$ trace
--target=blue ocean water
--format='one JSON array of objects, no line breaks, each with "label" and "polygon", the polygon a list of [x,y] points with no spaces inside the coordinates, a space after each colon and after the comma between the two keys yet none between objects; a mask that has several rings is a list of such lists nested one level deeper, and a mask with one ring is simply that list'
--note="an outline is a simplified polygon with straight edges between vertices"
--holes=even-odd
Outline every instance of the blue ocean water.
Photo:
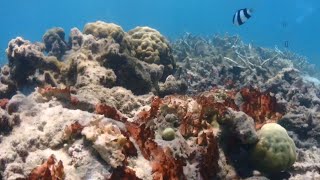
[{"label": "blue ocean water", "polygon": [[[203,35],[222,34],[239,34],[245,42],[250,42],[256,45],[267,47],[275,47],[284,48],[284,42],[288,41],[288,49],[295,52],[308,57],[309,61],[320,66],[320,49],[319,40],[320,24],[318,20],[320,19],[320,1],[314,0],[283,0],[279,1],[273,0],[187,0],[180,1],[164,0],[92,0],[51,0],[30,0],[26,1],[18,0],[0,0],[0,20],[1,24],[0,33],[0,53],[3,54],[9,40],[17,36],[21,36],[32,41],[40,41],[46,30],[52,27],[60,27],[64,28],[67,34],[72,27],[77,27],[82,30],[85,23],[100,20],[108,22],[113,22],[121,26],[127,31],[137,26],[149,26],[155,28],[170,39],[174,39],[186,32]],[[245,24],[239,27],[232,25],[232,17],[235,11],[241,8],[253,8],[254,12],[253,17]]]}]

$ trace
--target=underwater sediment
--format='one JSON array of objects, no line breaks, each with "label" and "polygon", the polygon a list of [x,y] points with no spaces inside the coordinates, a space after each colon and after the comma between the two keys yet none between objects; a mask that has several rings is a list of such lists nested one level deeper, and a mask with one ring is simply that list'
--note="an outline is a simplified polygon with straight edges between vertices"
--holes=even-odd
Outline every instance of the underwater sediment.
[{"label": "underwater sediment", "polygon": [[305,59],[292,53],[245,44],[236,36],[216,36],[209,39],[188,34],[171,43],[158,31],[149,27],[136,27],[126,33],[119,25],[99,21],[86,24],[82,31],[76,28],[72,28],[68,40],[62,28],[52,28],[43,35],[42,42],[33,43],[20,37],[11,40],[6,51],[8,63],[1,68],[0,81],[0,171],[1,179],[131,179],[178,179],[205,179],[304,179],[320,178],[319,169],[319,157],[320,87],[308,79],[305,73],[316,70]]}]

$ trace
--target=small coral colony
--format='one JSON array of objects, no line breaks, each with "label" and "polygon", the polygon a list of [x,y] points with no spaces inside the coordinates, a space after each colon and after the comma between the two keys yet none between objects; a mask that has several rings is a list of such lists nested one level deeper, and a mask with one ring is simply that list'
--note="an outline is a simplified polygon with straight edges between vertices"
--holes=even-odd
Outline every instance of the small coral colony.
[{"label": "small coral colony", "polygon": [[112,180],[129,179],[165,180],[254,179],[284,179],[319,178],[319,122],[320,88],[304,78],[305,71],[316,72],[304,58],[290,52],[283,52],[278,49],[268,49],[243,43],[238,36],[223,36],[201,37],[188,34],[170,43],[160,32],[149,27],[137,27],[126,32],[116,24],[98,21],[86,24],[82,31],[77,28],[72,28],[68,39],[65,38],[65,31],[61,28],[52,28],[43,35],[42,42],[33,43],[20,37],[11,40],[6,51],[8,63],[1,68],[0,94],[1,98],[0,119],[0,179],[48,179],[52,180],[71,179],[108,179]]}]

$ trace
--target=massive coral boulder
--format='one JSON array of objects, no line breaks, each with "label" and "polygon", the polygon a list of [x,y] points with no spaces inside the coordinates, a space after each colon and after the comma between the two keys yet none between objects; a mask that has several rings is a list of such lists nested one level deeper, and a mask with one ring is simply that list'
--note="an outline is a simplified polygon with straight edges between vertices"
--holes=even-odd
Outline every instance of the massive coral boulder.
[{"label": "massive coral boulder", "polygon": [[164,75],[163,80],[170,74],[175,70],[176,66],[174,59],[172,55],[172,50],[168,42],[162,34],[156,30],[149,27],[136,27],[128,32],[129,36],[128,36],[130,43],[131,41],[132,48],[135,53],[135,57],[145,62],[150,63],[160,64],[164,65]]},{"label": "massive coral boulder", "polygon": [[108,58],[105,61],[105,66],[109,67],[114,70],[117,77],[116,84],[131,90],[138,95],[145,94],[151,92],[158,93],[159,90],[158,83],[160,79],[163,75],[163,65],[149,64],[141,61],[136,58],[129,56],[126,54],[119,54]]},{"label": "massive coral boulder", "polygon": [[282,171],[287,169],[291,167],[294,163],[296,159],[296,147],[293,140],[289,136],[287,132],[283,127],[276,123],[267,123],[258,131],[259,139],[258,143],[254,147],[252,153],[252,158],[254,162],[256,168],[262,171],[269,173],[273,173]]},{"label": "massive coral boulder", "polygon": [[128,46],[129,48],[128,42],[125,38],[126,34],[122,28],[120,26],[113,23],[108,23],[101,21],[97,21],[92,23],[87,23],[84,28],[83,33],[86,34],[90,34],[92,35],[98,39],[108,39],[113,41],[121,46],[121,52],[127,50]]},{"label": "massive coral boulder", "polygon": [[120,42],[123,40],[125,33],[121,27],[113,23],[106,23],[102,21],[96,21],[98,22],[89,23],[85,25],[84,30],[83,32],[86,34],[91,34],[96,37],[99,38],[111,38],[115,40],[116,42]]},{"label": "massive coral boulder", "polygon": [[43,37],[42,38],[45,45],[45,50],[48,54],[49,55],[55,56],[59,59],[61,59],[61,58],[69,48],[66,42],[65,41],[65,33],[63,29],[58,27],[50,29],[43,35]]}]

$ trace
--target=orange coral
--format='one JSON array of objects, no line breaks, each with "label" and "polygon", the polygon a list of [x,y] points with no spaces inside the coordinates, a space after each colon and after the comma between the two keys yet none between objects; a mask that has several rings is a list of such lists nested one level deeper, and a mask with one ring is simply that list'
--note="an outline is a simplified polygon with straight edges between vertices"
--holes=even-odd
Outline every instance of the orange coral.
[{"label": "orange coral", "polygon": [[63,88],[63,89],[55,87],[48,86],[48,87],[43,88],[39,88],[38,91],[41,95],[49,98],[55,97],[60,100],[64,100],[71,101],[71,92],[69,87]]},{"label": "orange coral", "polygon": [[28,180],[37,180],[41,179],[48,180],[60,180],[64,179],[64,175],[65,176],[63,164],[61,160],[56,164],[56,160],[53,154],[48,159],[48,160],[38,167],[34,168],[31,172],[28,177]]},{"label": "orange coral", "polygon": [[83,130],[84,126],[83,126],[77,121],[75,122],[70,125],[65,127],[64,132],[64,137],[65,139],[69,139],[71,136],[75,136],[80,135],[81,131]]},{"label": "orange coral", "polygon": [[0,107],[3,109],[5,109],[7,104],[8,104],[9,100],[10,99],[4,98],[2,99],[0,99]]}]

